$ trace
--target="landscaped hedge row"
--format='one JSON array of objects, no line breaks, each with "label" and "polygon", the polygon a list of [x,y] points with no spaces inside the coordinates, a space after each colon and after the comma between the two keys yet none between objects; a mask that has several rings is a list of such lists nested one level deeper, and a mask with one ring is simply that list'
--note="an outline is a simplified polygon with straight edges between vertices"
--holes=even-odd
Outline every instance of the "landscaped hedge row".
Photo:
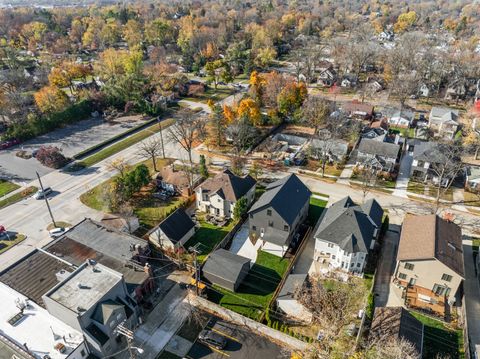
[{"label": "landscaped hedge row", "polygon": [[15,138],[24,141],[38,136],[54,130],[67,124],[79,121],[88,118],[93,110],[92,102],[88,100],[84,100],[72,105],[63,111],[48,115],[37,115],[33,113],[29,114],[26,121],[21,123],[15,124],[9,127],[7,131],[6,137],[10,139]]}]

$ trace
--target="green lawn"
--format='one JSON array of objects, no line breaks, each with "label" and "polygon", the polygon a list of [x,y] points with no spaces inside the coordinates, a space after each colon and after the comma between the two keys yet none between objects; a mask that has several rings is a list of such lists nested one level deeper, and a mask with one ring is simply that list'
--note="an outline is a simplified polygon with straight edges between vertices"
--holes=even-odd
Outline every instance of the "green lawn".
[{"label": "green lawn", "polygon": [[315,226],[315,225],[320,217],[328,202],[317,198],[311,197],[309,211],[306,223],[311,226]]},{"label": "green lawn", "polygon": [[212,87],[207,88],[205,92],[195,96],[187,97],[181,98],[189,101],[207,103],[210,99],[214,101],[220,101],[231,95],[235,93],[235,90],[231,88],[226,86],[218,85],[218,88],[216,89]]},{"label": "green lawn", "polygon": [[[173,197],[167,201],[163,201],[152,196],[153,186],[145,186],[140,193],[134,195],[131,199],[131,203],[135,214],[139,219],[141,225],[145,232],[152,228],[159,223],[176,208],[182,205],[187,200],[182,197]],[[115,179],[115,176],[82,194],[80,197],[81,202],[91,208],[105,212],[109,212],[108,206],[104,195]],[[158,169],[170,163],[170,159],[156,159]],[[151,174],[153,171],[153,165],[151,160],[146,160],[136,165],[144,164],[148,167]]]},{"label": "green lawn", "polygon": [[214,285],[215,290],[210,291],[209,299],[217,303],[226,308],[253,319],[258,320],[269,304],[276,289],[288,267],[289,261],[269,253],[259,250],[256,262],[251,269],[249,273],[235,293],[229,291],[218,286]]},{"label": "green lawn", "polygon": [[11,182],[3,180],[0,180],[0,197],[1,197],[21,187]]},{"label": "green lawn", "polygon": [[11,239],[2,238],[2,240],[0,240],[0,254],[6,251],[12,247],[13,246],[23,241],[26,237],[25,235],[21,234],[16,234],[9,238]]},{"label": "green lawn", "polygon": [[0,200],[0,208],[3,208],[10,205],[20,201],[25,198],[30,196],[37,192],[38,188],[34,186],[32,186],[27,188],[20,192],[14,194],[4,199]]},{"label": "green lawn", "polygon": [[458,358],[464,358],[463,341],[463,335],[462,330],[453,330],[446,327],[442,322],[412,311],[411,314],[424,324],[424,344],[423,357],[428,358],[442,357],[448,357],[453,359]]},{"label": "green lawn", "polygon": [[[437,188],[424,183],[413,181],[409,181],[407,188],[408,192],[429,196],[435,198],[437,194]],[[446,191],[442,188],[440,198],[447,201],[453,201],[453,191],[451,187]]]},{"label": "green lawn", "polygon": [[190,247],[200,243],[199,249],[202,253],[198,257],[199,262],[202,263],[206,257],[225,236],[231,231],[234,226],[233,220],[224,227],[219,227],[212,224],[203,220],[199,220],[200,227],[195,233],[193,237],[188,240],[184,246],[188,250],[189,246]]},{"label": "green lawn", "polygon": [[82,168],[91,166],[121,151],[143,140],[156,133],[161,129],[167,128],[174,123],[175,119],[168,119],[163,121],[159,124],[157,123],[139,132],[109,146],[97,152],[83,160],[78,162],[78,167]]}]

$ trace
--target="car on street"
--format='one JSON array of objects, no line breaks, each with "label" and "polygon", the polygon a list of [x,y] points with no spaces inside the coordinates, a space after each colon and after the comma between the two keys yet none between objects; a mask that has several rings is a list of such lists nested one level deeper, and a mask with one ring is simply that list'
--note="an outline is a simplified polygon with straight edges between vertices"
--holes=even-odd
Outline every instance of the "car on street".
[{"label": "car on street", "polygon": [[68,227],[58,227],[49,231],[49,236],[54,239],[59,237],[63,235],[65,233],[71,228]]},{"label": "car on street", "polygon": [[42,191],[43,190],[38,190],[33,196],[33,198],[38,199],[36,200],[42,199],[47,196],[51,193],[53,192],[51,187],[47,187]]},{"label": "car on street", "polygon": [[219,334],[211,330],[203,329],[200,333],[198,337],[198,340],[202,343],[208,345],[206,346],[211,346],[219,350],[224,349],[227,343],[227,342],[226,338]]},{"label": "car on street", "polygon": [[17,139],[14,139],[10,140],[4,141],[0,143],[0,149],[7,149],[11,147],[20,143],[21,142]]}]

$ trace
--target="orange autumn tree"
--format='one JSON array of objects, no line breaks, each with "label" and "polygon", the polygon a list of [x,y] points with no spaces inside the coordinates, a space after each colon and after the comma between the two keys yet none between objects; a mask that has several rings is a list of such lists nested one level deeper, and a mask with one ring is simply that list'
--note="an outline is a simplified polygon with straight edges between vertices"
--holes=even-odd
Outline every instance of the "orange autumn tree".
[{"label": "orange autumn tree", "polygon": [[223,108],[223,115],[227,123],[227,124],[231,124],[235,121],[236,117],[236,114],[233,108],[227,105],[224,105]]},{"label": "orange autumn tree", "polygon": [[68,106],[69,102],[68,96],[65,93],[65,92],[53,86],[45,86],[35,93],[34,96],[35,102],[40,111],[44,113],[50,113],[59,112],[63,110]]},{"label": "orange autumn tree", "polygon": [[256,71],[252,71],[249,81],[252,96],[259,106],[262,106],[262,97],[263,89],[265,85],[265,80],[262,75],[261,75]]},{"label": "orange autumn tree", "polygon": [[238,118],[246,116],[252,125],[256,126],[261,125],[261,116],[260,109],[256,101],[250,98],[245,99],[241,100],[238,106],[237,110],[237,114]]}]

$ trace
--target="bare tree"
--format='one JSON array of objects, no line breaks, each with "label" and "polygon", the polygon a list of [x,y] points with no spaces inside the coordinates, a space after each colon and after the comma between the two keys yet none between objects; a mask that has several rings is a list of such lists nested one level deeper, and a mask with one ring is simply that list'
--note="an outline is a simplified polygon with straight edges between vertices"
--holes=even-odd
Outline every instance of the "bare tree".
[{"label": "bare tree", "polygon": [[434,184],[436,192],[434,207],[435,212],[438,212],[440,204],[440,198],[448,191],[452,184],[464,167],[461,158],[464,149],[457,143],[439,143],[435,152],[435,159],[433,156],[429,170],[435,179]]},{"label": "bare tree", "polygon": [[302,106],[303,119],[306,124],[314,129],[313,136],[317,135],[319,128],[326,123],[327,120],[333,110],[333,104],[329,101],[319,96],[314,96],[310,95],[307,99]]},{"label": "bare tree", "polygon": [[389,339],[380,340],[373,343],[365,350],[365,358],[368,359],[420,359],[421,355],[417,351],[414,346],[411,342],[405,339],[401,338]]},{"label": "bare tree", "polygon": [[128,233],[132,233],[133,232],[132,223],[132,219],[134,216],[134,212],[133,208],[130,204],[126,203],[121,203],[118,207],[116,211],[116,215],[119,217],[124,220]]},{"label": "bare tree", "polygon": [[156,161],[156,157],[160,155],[163,151],[162,144],[157,138],[152,138],[146,141],[145,141],[140,144],[139,152],[141,156],[147,159],[151,159],[152,161],[154,171],[156,172],[158,171]]},{"label": "bare tree", "polygon": [[127,162],[123,157],[119,157],[109,162],[107,165],[108,170],[116,170],[122,179],[126,173],[129,169],[130,167]]}]

